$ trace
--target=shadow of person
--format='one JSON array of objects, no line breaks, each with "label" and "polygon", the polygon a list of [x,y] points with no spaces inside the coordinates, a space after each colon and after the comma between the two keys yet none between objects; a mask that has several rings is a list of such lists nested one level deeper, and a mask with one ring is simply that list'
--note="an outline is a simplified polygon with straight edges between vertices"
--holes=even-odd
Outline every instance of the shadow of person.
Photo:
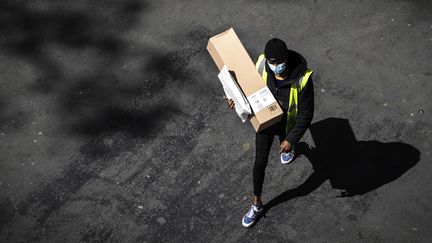
[{"label": "shadow of person", "polygon": [[315,190],[326,180],[330,180],[332,188],[341,190],[341,197],[351,197],[357,195],[362,195],[397,179],[412,167],[417,164],[420,158],[420,152],[412,146],[404,143],[396,142],[385,143],[377,141],[357,141],[348,120],[339,118],[330,118],[314,123],[310,127],[310,131],[316,147],[310,147],[307,143],[301,142],[296,147],[296,151],[297,155],[305,155],[312,164],[314,171],[302,184],[295,188],[288,190],[277,196],[264,205],[264,212],[262,216],[273,207],[288,200],[298,197],[307,195]]}]

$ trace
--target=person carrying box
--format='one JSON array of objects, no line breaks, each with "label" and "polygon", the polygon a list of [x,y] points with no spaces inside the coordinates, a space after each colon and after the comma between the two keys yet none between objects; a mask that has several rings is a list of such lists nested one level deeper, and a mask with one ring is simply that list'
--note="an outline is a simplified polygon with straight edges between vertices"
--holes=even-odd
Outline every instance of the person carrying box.
[{"label": "person carrying box", "polygon": [[[273,38],[266,43],[264,54],[260,55],[256,63],[256,67],[271,92],[283,110],[283,116],[280,122],[273,125],[261,131],[256,133],[256,149],[255,161],[253,169],[253,193],[252,204],[249,210],[242,219],[242,225],[246,227],[251,227],[263,210],[264,206],[262,202],[261,197],[266,167],[268,162],[268,157],[275,134],[279,137],[280,145],[280,152],[281,163],[286,164],[290,163],[295,157],[294,150],[295,146],[304,134],[310,125],[313,117],[314,109],[314,92],[312,78],[313,71],[307,68],[307,63],[303,56],[296,52],[288,49],[285,42],[277,38]],[[235,109],[235,104],[233,100],[229,100],[225,97],[230,109]]]}]

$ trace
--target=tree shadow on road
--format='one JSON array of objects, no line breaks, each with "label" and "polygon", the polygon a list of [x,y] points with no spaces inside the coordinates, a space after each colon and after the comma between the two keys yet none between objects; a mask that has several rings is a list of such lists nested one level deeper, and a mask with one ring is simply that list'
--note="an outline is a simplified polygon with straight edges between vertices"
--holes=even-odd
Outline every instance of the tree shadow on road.
[{"label": "tree shadow on road", "polygon": [[[22,3],[7,0],[0,3],[0,29],[5,38],[0,39],[0,49],[12,58],[11,65],[19,68],[21,63],[27,64],[38,71],[29,75],[30,82],[23,84],[23,93],[27,100],[43,96],[47,99],[50,113],[56,112],[61,119],[60,129],[71,134],[90,138],[106,132],[123,132],[133,137],[146,135],[156,127],[150,125],[157,125],[168,121],[158,116],[151,116],[157,108],[167,107],[167,110],[159,110],[172,116],[182,115],[183,109],[170,92],[163,98],[164,91],[180,87],[180,92],[194,86],[205,88],[195,71],[186,69],[187,64],[205,49],[204,44],[209,36],[209,30],[203,27],[196,28],[191,31],[179,31],[177,38],[179,46],[160,46],[149,44],[142,39],[129,37],[131,30],[139,29],[145,35],[151,32],[151,27],[142,21],[143,17],[152,10],[152,4],[148,1],[129,0],[125,1],[115,0],[79,2],[69,0],[56,3],[37,1]],[[13,101],[8,97],[0,97],[4,101],[0,108],[11,107]],[[0,114],[0,122],[10,118],[4,114]],[[23,122],[24,115],[14,119]]]},{"label": "tree shadow on road", "polygon": [[[25,88],[22,93],[29,100],[41,95],[53,98],[51,102],[55,104],[55,112],[60,114],[63,120],[61,124],[73,133],[77,131],[88,131],[84,129],[76,129],[82,118],[85,127],[87,119],[94,118],[94,114],[102,113],[101,117],[106,118],[106,110],[126,112],[131,109],[122,109],[125,104],[118,101],[137,97],[144,90],[125,82],[120,82],[113,71],[117,69],[118,59],[123,58],[128,52],[129,44],[123,36],[125,32],[136,25],[143,11],[147,11],[149,7],[146,1],[129,0],[125,1],[112,0],[106,1],[92,1],[79,3],[75,1],[64,1],[56,3],[43,1],[19,2],[6,0],[0,3],[0,29],[4,37],[0,41],[0,48],[8,57],[12,57],[9,66],[14,67],[19,74],[22,63],[31,66],[35,72],[27,76],[32,81],[21,85]],[[66,121],[75,121],[70,130]],[[89,135],[85,133],[80,135],[91,136],[95,134],[93,130]],[[118,116],[117,112],[110,116]],[[24,117],[17,117],[21,121]]]},{"label": "tree shadow on road", "polygon": [[264,206],[264,211],[263,215],[272,208],[291,199],[307,195],[315,190],[323,183],[327,180],[330,180],[332,188],[341,190],[340,197],[350,197],[367,193],[397,179],[411,168],[416,165],[420,158],[420,152],[412,146],[404,143],[396,142],[385,143],[377,141],[357,141],[348,120],[339,118],[330,118],[311,124],[310,131],[316,147],[311,147],[306,143],[302,142],[297,145],[296,150],[298,155],[304,154],[312,164],[314,171],[302,184],[295,188],[284,192],[274,198]]},{"label": "tree shadow on road", "polygon": [[[199,104],[192,104],[190,109],[186,109],[181,101],[176,95],[194,95],[191,103],[208,96],[211,92],[202,80],[201,73],[187,65],[203,52],[210,33],[208,28],[197,26],[188,31],[178,30],[176,38],[178,45],[160,46],[139,38],[130,37],[131,30],[137,29],[144,34],[151,33],[151,28],[142,23],[143,16],[151,10],[151,4],[147,1],[129,0],[125,1],[117,0],[79,2],[69,0],[53,3],[44,1],[18,2],[6,0],[0,3],[0,31],[4,34],[4,38],[0,38],[0,49],[11,58],[11,66],[27,65],[38,71],[27,75],[30,81],[22,84],[22,93],[25,99],[42,98],[47,102],[38,105],[43,106],[41,114],[53,120],[47,120],[55,125],[49,128],[57,132],[61,132],[60,136],[78,135],[88,139],[87,143],[79,147],[79,154],[64,162],[64,170],[49,181],[40,185],[18,204],[17,208],[0,220],[0,229],[12,220],[15,213],[21,214],[35,218],[39,226],[44,225],[46,220],[67,203],[71,196],[78,192],[89,181],[99,178],[99,174],[113,164],[121,153],[134,150],[160,134],[168,123],[174,126],[178,136],[170,137],[171,143],[163,147],[167,151],[178,151],[177,162],[188,155],[182,149],[190,151],[199,141],[190,138],[196,136],[204,129],[204,125],[217,107],[210,102]],[[16,101],[8,97],[0,97],[0,123],[11,119],[23,120],[25,115],[13,116],[4,113],[5,108],[12,107]],[[4,211],[4,205],[0,197],[0,212]],[[199,89],[206,92],[195,93]],[[182,143],[187,138],[187,143]]]}]

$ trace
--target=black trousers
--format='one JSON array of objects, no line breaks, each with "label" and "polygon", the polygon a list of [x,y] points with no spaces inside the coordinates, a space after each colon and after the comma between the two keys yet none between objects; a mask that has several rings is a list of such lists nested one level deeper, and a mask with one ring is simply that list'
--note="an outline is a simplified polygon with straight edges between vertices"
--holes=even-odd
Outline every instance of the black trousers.
[{"label": "black trousers", "polygon": [[[261,197],[262,190],[265,174],[265,169],[268,163],[268,158],[272,143],[275,135],[279,136],[280,143],[285,140],[286,134],[286,123],[280,122],[260,132],[256,133],[256,142],[255,151],[256,149],[255,161],[253,171],[253,177],[254,195]],[[287,120],[283,118],[282,121]]]}]

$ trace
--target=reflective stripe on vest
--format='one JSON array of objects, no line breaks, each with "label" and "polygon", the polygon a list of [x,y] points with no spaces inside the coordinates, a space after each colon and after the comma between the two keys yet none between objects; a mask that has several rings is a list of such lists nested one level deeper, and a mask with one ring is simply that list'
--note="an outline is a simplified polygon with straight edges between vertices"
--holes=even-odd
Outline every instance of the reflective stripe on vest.
[{"label": "reflective stripe on vest", "polygon": [[[298,113],[298,98],[299,94],[306,85],[309,79],[313,72],[312,70],[307,69],[304,75],[300,77],[298,81],[293,83],[291,86],[289,101],[289,107],[287,113],[287,121],[286,132],[288,133],[289,130],[291,130],[295,123],[295,119]],[[267,84],[267,77],[268,75],[265,66],[266,59],[264,55],[265,54],[261,54],[258,59],[255,66],[266,84]]]},{"label": "reflective stripe on vest", "polygon": [[267,81],[267,72],[265,68],[265,62],[266,60],[264,54],[261,54],[258,59],[256,63],[256,68],[261,75],[266,84]]}]

